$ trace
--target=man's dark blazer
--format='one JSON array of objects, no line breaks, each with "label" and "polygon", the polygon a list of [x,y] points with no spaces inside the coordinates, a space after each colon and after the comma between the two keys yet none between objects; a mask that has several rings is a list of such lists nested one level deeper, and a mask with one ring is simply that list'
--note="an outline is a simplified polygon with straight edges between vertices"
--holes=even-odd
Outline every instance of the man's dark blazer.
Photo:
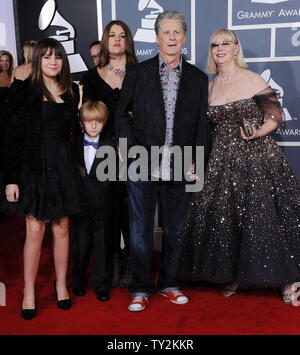
[{"label": "man's dark blazer", "polygon": [[[96,171],[98,165],[106,158],[97,158],[96,155],[88,175],[85,165],[84,154],[84,143],[83,145],[84,134],[81,134],[77,139],[75,158],[76,162],[76,165],[82,180],[82,186],[83,188],[82,193],[84,210],[82,214],[77,216],[77,220],[85,220],[95,224],[95,227],[104,224],[110,225],[114,207],[113,192],[114,187],[113,183],[109,181],[101,182],[97,179]],[[105,138],[100,135],[99,144],[99,148],[102,146],[112,146],[115,150],[115,142],[110,138]]]},{"label": "man's dark blazer", "polygon": [[[141,145],[145,147],[150,151],[151,146],[163,146],[165,141],[166,133],[166,123],[165,110],[159,71],[159,55],[153,58],[128,68],[124,81],[116,113],[116,132],[117,138],[128,138],[128,148],[134,145]],[[174,120],[173,144],[182,148],[185,146],[205,146],[205,162],[207,162],[210,151],[210,128],[206,117],[208,102],[208,80],[207,75],[194,66],[188,63],[183,59],[182,66],[182,70],[177,99]]]}]

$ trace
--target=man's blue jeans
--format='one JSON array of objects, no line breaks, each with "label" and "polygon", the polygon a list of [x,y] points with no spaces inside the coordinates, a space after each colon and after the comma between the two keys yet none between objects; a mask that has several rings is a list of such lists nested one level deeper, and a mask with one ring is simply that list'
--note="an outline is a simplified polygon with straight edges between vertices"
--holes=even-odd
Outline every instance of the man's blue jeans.
[{"label": "man's blue jeans", "polygon": [[178,289],[177,272],[171,264],[173,253],[176,247],[176,243],[182,227],[185,211],[191,195],[190,193],[185,192],[185,184],[180,184],[169,181],[141,181],[133,182],[129,180],[128,185],[129,218],[130,230],[130,255],[133,271],[133,281],[129,288],[129,290],[132,296],[151,296],[155,291],[155,281],[150,279],[152,263],[154,226],[154,221],[157,202],[159,198],[161,202],[163,228],[162,257],[162,263],[157,286],[158,291],[165,292]]}]

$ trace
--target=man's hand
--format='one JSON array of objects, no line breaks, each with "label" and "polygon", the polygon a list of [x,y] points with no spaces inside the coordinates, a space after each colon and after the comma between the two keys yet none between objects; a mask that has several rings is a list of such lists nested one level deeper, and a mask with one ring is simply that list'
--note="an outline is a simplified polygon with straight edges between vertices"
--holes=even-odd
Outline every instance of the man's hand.
[{"label": "man's hand", "polygon": [[199,180],[199,175],[198,177],[195,173],[195,164],[193,163],[191,167],[188,171],[186,175],[188,176],[191,181]]}]

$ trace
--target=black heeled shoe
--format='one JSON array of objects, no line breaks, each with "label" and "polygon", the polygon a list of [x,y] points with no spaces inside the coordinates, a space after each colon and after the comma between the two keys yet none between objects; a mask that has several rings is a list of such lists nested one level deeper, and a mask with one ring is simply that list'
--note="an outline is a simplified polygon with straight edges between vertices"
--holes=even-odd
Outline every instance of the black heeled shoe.
[{"label": "black heeled shoe", "polygon": [[[21,317],[25,319],[26,320],[30,320],[37,316],[36,301],[35,303],[35,308],[31,309],[23,309],[22,307],[21,312]],[[23,305],[24,298],[24,294],[23,297],[22,303]]]},{"label": "black heeled shoe", "polygon": [[58,300],[58,296],[56,286],[56,279],[54,282],[54,288],[56,295],[57,300],[57,304],[58,308],[65,310],[69,310],[71,308],[72,304],[72,302],[70,298],[62,300]]}]

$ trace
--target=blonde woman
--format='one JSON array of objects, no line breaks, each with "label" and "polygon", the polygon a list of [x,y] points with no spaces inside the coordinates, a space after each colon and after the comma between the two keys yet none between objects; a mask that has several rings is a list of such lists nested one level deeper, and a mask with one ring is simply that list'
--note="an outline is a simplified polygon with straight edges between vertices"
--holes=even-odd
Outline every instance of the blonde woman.
[{"label": "blonde woman", "polygon": [[26,79],[31,75],[32,69],[32,60],[33,50],[37,42],[32,40],[31,41],[27,41],[24,43],[23,50],[24,63],[16,68],[14,72],[14,77],[15,79],[24,81]]},{"label": "blonde woman", "polygon": [[282,121],[281,107],[274,92],[258,74],[246,69],[240,42],[234,32],[222,28],[211,36],[207,68],[208,72],[216,75],[209,85],[209,99],[208,118],[213,128],[213,146],[205,177],[204,190],[194,194],[187,212],[184,225],[179,242],[177,258],[183,266],[182,275],[194,281],[207,281],[228,286],[222,292],[223,296],[229,297],[235,294],[238,288],[275,287],[282,290],[284,302],[291,303],[294,298],[291,284],[296,281],[300,271],[300,186],[294,172],[271,134]]},{"label": "blonde woman", "polygon": [[26,41],[23,47],[23,51],[24,63],[21,65],[15,68],[12,76],[13,80],[12,84],[10,88],[8,104],[9,104],[9,116],[12,117],[24,103],[26,100],[27,95],[30,95],[30,78],[32,71],[32,59],[34,47],[36,46],[37,41]]}]

